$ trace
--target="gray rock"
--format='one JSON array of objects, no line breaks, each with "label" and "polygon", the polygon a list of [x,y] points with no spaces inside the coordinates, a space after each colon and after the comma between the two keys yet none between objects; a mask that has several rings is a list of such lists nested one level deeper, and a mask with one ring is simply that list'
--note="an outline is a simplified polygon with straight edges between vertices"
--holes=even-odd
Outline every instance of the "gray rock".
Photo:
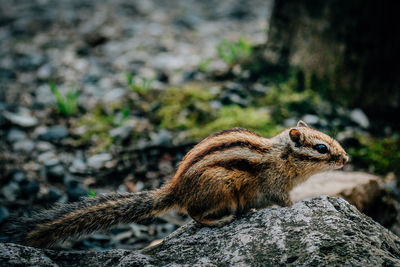
[{"label": "gray rock", "polygon": [[58,125],[50,127],[45,133],[44,133],[39,136],[40,139],[46,141],[60,141],[68,136],[68,131],[66,127],[61,125]]},{"label": "gray rock", "polygon": [[210,101],[209,103],[211,107],[215,110],[217,110],[221,108],[222,108],[223,105],[222,104],[220,101],[212,100],[214,101]]},{"label": "gray rock", "polygon": [[132,237],[132,233],[131,231],[127,231],[125,232],[119,233],[114,236],[113,235],[113,240],[115,240],[119,242],[121,242],[125,240],[127,240]]},{"label": "gray rock", "polygon": [[60,160],[57,158],[50,158],[50,159],[44,162],[44,164],[47,168],[48,167],[54,166],[60,163]]},{"label": "gray rock", "polygon": [[16,74],[13,70],[5,68],[0,67],[0,79],[3,81],[10,81],[16,78]]},{"label": "gray rock", "polygon": [[67,190],[68,200],[72,202],[77,201],[82,197],[85,196],[87,196],[87,192],[85,188],[82,185],[82,184],[75,180],[71,180],[67,182]]},{"label": "gray rock", "polygon": [[105,153],[100,153],[102,154],[97,154],[92,156],[87,160],[88,166],[95,169],[99,169],[103,167],[108,160],[109,162],[112,158],[111,154]]},{"label": "gray rock", "polygon": [[270,91],[270,88],[260,83],[256,83],[252,88],[253,92],[254,92],[260,95],[264,95]]},{"label": "gray rock", "polygon": [[309,124],[314,125],[319,123],[320,121],[319,117],[317,115],[307,114],[303,116],[302,120]]},{"label": "gray rock", "polygon": [[158,145],[163,145],[167,146],[171,144],[172,136],[170,132],[164,129],[162,129],[157,133],[151,133],[150,136],[153,144]]},{"label": "gray rock", "polygon": [[248,93],[244,88],[242,85],[235,83],[228,83],[222,93],[220,97],[220,100],[223,105],[236,104],[242,107],[245,107],[249,105],[248,97]]},{"label": "gray rock", "polygon": [[8,243],[4,244],[0,243],[0,260],[1,266],[72,266],[141,266],[149,266],[150,261],[148,257],[133,251],[125,250],[117,250],[115,249],[102,252],[88,251],[74,251],[76,252],[63,251],[41,250]]},{"label": "gray rock", "polygon": [[126,94],[127,92],[125,89],[121,88],[116,88],[106,93],[103,97],[103,101],[106,103],[116,102],[121,100]]},{"label": "gray rock", "polygon": [[58,188],[51,186],[46,193],[46,194],[41,197],[43,201],[48,202],[46,203],[51,203],[55,202],[60,199],[63,195],[63,194]]},{"label": "gray rock", "polygon": [[287,118],[289,119],[285,119],[283,123],[285,127],[292,127],[297,125],[298,120],[294,118]]},{"label": "gray rock", "polygon": [[194,266],[281,266],[285,265],[300,266],[400,266],[400,239],[392,233],[368,217],[359,212],[356,208],[340,198],[331,198],[325,196],[299,202],[291,207],[279,208],[271,208],[249,213],[220,228],[202,227],[193,222],[187,224],[170,235],[161,243],[138,252],[118,249],[100,252],[90,251],[85,252],[44,250],[26,247],[8,243],[0,244],[0,259],[5,265],[44,266]]},{"label": "gray rock", "polygon": [[87,167],[85,163],[82,159],[78,158],[74,158],[70,167],[69,166],[69,171],[72,173],[85,173],[87,171]]},{"label": "gray rock", "polygon": [[149,249],[144,252],[153,256],[160,265],[167,264],[211,265],[226,266],[238,265],[245,266],[279,266],[290,264],[297,266],[348,265],[356,266],[387,265],[393,265],[400,264],[400,239],[349,204],[341,198],[320,197],[300,202],[289,208],[267,209],[254,213],[248,214],[226,226],[221,228],[199,228],[193,223],[184,226],[169,236],[158,246]]},{"label": "gray rock", "polygon": [[226,94],[222,96],[221,99],[222,104],[227,105],[234,104],[238,105],[242,107],[245,107],[249,105],[249,102],[245,99],[244,99],[237,94]]},{"label": "gray rock", "polygon": [[1,195],[3,195],[8,201],[12,202],[16,200],[18,195],[20,191],[19,185],[16,182],[12,181],[11,182],[1,188],[0,191]]},{"label": "gray rock", "polygon": [[54,149],[54,147],[51,143],[43,141],[38,141],[36,145],[36,149],[41,152],[44,152],[49,151]]},{"label": "gray rock", "polygon": [[11,143],[25,139],[27,137],[26,133],[16,128],[13,128],[8,132],[7,137],[7,141]]},{"label": "gray rock", "polygon": [[119,127],[118,127],[111,130],[110,132],[110,136],[116,138],[120,138],[118,139],[124,140],[128,138],[131,134],[134,128],[132,125],[124,125]]},{"label": "gray rock", "polygon": [[47,168],[47,180],[50,182],[63,182],[63,178],[65,174],[66,170],[65,169],[61,164],[56,164],[58,165],[51,166]]},{"label": "gray rock", "polygon": [[59,161],[57,157],[53,151],[46,151],[48,152],[41,153],[38,157],[37,159],[39,163],[42,163],[46,165],[47,166],[53,166],[59,163]]},{"label": "gray rock", "polygon": [[37,86],[36,92],[36,96],[35,101],[40,104],[45,105],[50,105],[55,103],[56,102],[55,97],[52,93],[48,84],[45,84],[38,87]]},{"label": "gray rock", "polygon": [[26,178],[25,172],[21,170],[18,170],[14,172],[12,176],[12,181],[18,183],[20,183],[27,179]]},{"label": "gray rock", "polygon": [[361,109],[354,109],[350,114],[350,118],[360,126],[364,128],[368,128],[370,125],[369,119],[368,118],[365,114]]},{"label": "gray rock", "polygon": [[32,116],[28,110],[26,109],[21,109],[19,113],[12,113],[5,110],[4,112],[3,110],[3,116],[12,123],[19,126],[24,127],[30,127],[34,126],[38,124],[38,119]]},{"label": "gray rock", "polygon": [[50,63],[48,63],[43,65],[38,69],[37,74],[38,78],[45,80],[49,79],[54,71],[54,69]]},{"label": "gray rock", "polygon": [[32,152],[35,146],[35,144],[32,140],[26,139],[28,140],[20,140],[14,143],[13,146],[13,150],[21,152],[28,153]]},{"label": "gray rock", "polygon": [[89,236],[89,238],[97,241],[103,241],[101,242],[109,241],[111,238],[108,236],[104,234],[93,234]]},{"label": "gray rock", "polygon": [[[0,260],[1,266],[59,266],[51,260],[46,254],[45,252],[40,250],[28,247],[12,244],[0,244]],[[24,255],[29,255],[25,257]]]}]

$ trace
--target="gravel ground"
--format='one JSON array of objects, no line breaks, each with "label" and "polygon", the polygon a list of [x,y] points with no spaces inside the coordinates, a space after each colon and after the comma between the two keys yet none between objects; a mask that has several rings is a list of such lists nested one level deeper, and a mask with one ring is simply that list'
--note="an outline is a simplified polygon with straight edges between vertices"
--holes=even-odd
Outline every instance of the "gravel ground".
[{"label": "gravel ground", "polygon": [[[178,161],[194,143],[174,145],[168,132],[153,133],[150,140],[144,141],[129,154],[129,160],[114,160],[112,151],[94,153],[89,146],[75,146],[71,144],[71,135],[84,134],[71,132],[69,120],[54,115],[55,99],[50,90],[49,81],[56,82],[61,93],[65,93],[71,88],[78,88],[80,92],[79,100],[80,108],[84,111],[92,109],[99,103],[107,103],[123,98],[127,92],[124,73],[128,72],[141,77],[155,78],[154,86],[161,90],[169,86],[184,84],[190,76],[202,77],[198,71],[198,66],[205,60],[210,60],[209,71],[222,71],[228,67],[217,55],[216,46],[224,39],[235,40],[242,35],[254,44],[263,44],[266,40],[267,19],[270,14],[272,1],[253,0],[249,1],[230,0],[226,1],[182,1],[174,0],[110,1],[66,0],[62,1],[30,0],[9,1],[0,0],[0,227],[11,213],[30,215],[33,208],[43,208],[55,202],[75,201],[89,192],[89,186],[97,194],[111,191],[132,192],[159,187],[163,181],[171,176]],[[95,234],[81,241],[69,241],[62,248],[94,249],[119,248],[139,249],[162,238],[186,222],[188,218],[175,214],[168,214],[162,218],[144,225],[133,224],[116,228],[107,233]],[[0,240],[13,240],[0,234]]]},{"label": "gravel ground", "polygon": [[[255,43],[264,43],[271,1],[252,0],[245,3],[241,1],[125,1],[21,1],[11,6],[8,1],[1,1],[0,42],[2,93],[7,103],[17,103],[30,105],[37,102],[48,105],[53,100],[46,85],[49,79],[56,80],[65,87],[78,86],[91,101],[95,101],[114,89],[119,88],[124,81],[123,73],[127,71],[145,76],[153,77],[162,73],[167,76],[169,84],[182,82],[182,73],[195,69],[202,60],[209,58],[216,58],[216,46],[223,39],[236,39],[240,36],[244,36]],[[215,68],[221,68],[222,62],[215,59]]]}]

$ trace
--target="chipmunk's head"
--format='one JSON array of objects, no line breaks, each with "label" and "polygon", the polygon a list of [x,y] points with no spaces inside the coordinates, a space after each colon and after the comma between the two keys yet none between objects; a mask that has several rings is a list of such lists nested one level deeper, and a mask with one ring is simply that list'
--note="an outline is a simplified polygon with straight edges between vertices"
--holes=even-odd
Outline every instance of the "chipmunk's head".
[{"label": "chipmunk's head", "polygon": [[347,163],[349,158],[348,156],[340,144],[335,140],[329,136],[308,126],[305,122],[299,121],[296,127],[290,129],[285,132],[289,138],[289,144],[286,148],[291,152],[285,152],[289,154],[294,162],[291,162],[303,170],[309,175],[322,171],[337,169],[341,168]]}]

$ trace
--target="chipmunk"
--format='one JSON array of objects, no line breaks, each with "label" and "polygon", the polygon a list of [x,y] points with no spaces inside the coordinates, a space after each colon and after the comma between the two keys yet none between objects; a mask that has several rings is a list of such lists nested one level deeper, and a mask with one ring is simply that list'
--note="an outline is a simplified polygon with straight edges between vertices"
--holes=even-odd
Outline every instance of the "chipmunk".
[{"label": "chipmunk", "polygon": [[40,212],[32,218],[26,218],[16,223],[17,236],[22,244],[38,247],[49,247],[70,237],[75,237],[109,228],[114,225],[141,221],[155,216],[174,208],[189,215],[196,221],[205,226],[221,226],[232,221],[235,217],[252,209],[260,209],[275,204],[286,206],[292,205],[288,192],[295,186],[317,172],[341,168],[348,162],[348,156],[339,143],[327,135],[309,127],[304,121],[299,121],[296,127],[288,129],[269,139],[261,136],[247,129],[235,128],[218,132],[204,139],[185,155],[172,179],[160,189],[135,193],[114,193],[84,198],[80,202],[67,204],[58,204],[54,208]]}]

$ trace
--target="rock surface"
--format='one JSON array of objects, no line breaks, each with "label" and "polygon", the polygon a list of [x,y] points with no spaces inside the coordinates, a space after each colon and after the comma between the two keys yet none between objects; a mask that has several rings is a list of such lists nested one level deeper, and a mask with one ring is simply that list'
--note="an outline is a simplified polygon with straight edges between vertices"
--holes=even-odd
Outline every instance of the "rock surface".
[{"label": "rock surface", "polygon": [[31,248],[8,243],[0,245],[0,266],[20,265],[29,266],[170,266],[192,265],[207,266],[277,266],[282,265],[305,266],[336,266],[340,265],[363,266],[391,266],[400,265],[400,239],[383,227],[340,198],[319,197],[297,203],[293,206],[285,208],[271,208],[248,214],[221,228],[200,227],[193,222],[182,227],[169,236],[161,244],[139,251],[117,250],[111,250],[100,252],[56,251]]}]

